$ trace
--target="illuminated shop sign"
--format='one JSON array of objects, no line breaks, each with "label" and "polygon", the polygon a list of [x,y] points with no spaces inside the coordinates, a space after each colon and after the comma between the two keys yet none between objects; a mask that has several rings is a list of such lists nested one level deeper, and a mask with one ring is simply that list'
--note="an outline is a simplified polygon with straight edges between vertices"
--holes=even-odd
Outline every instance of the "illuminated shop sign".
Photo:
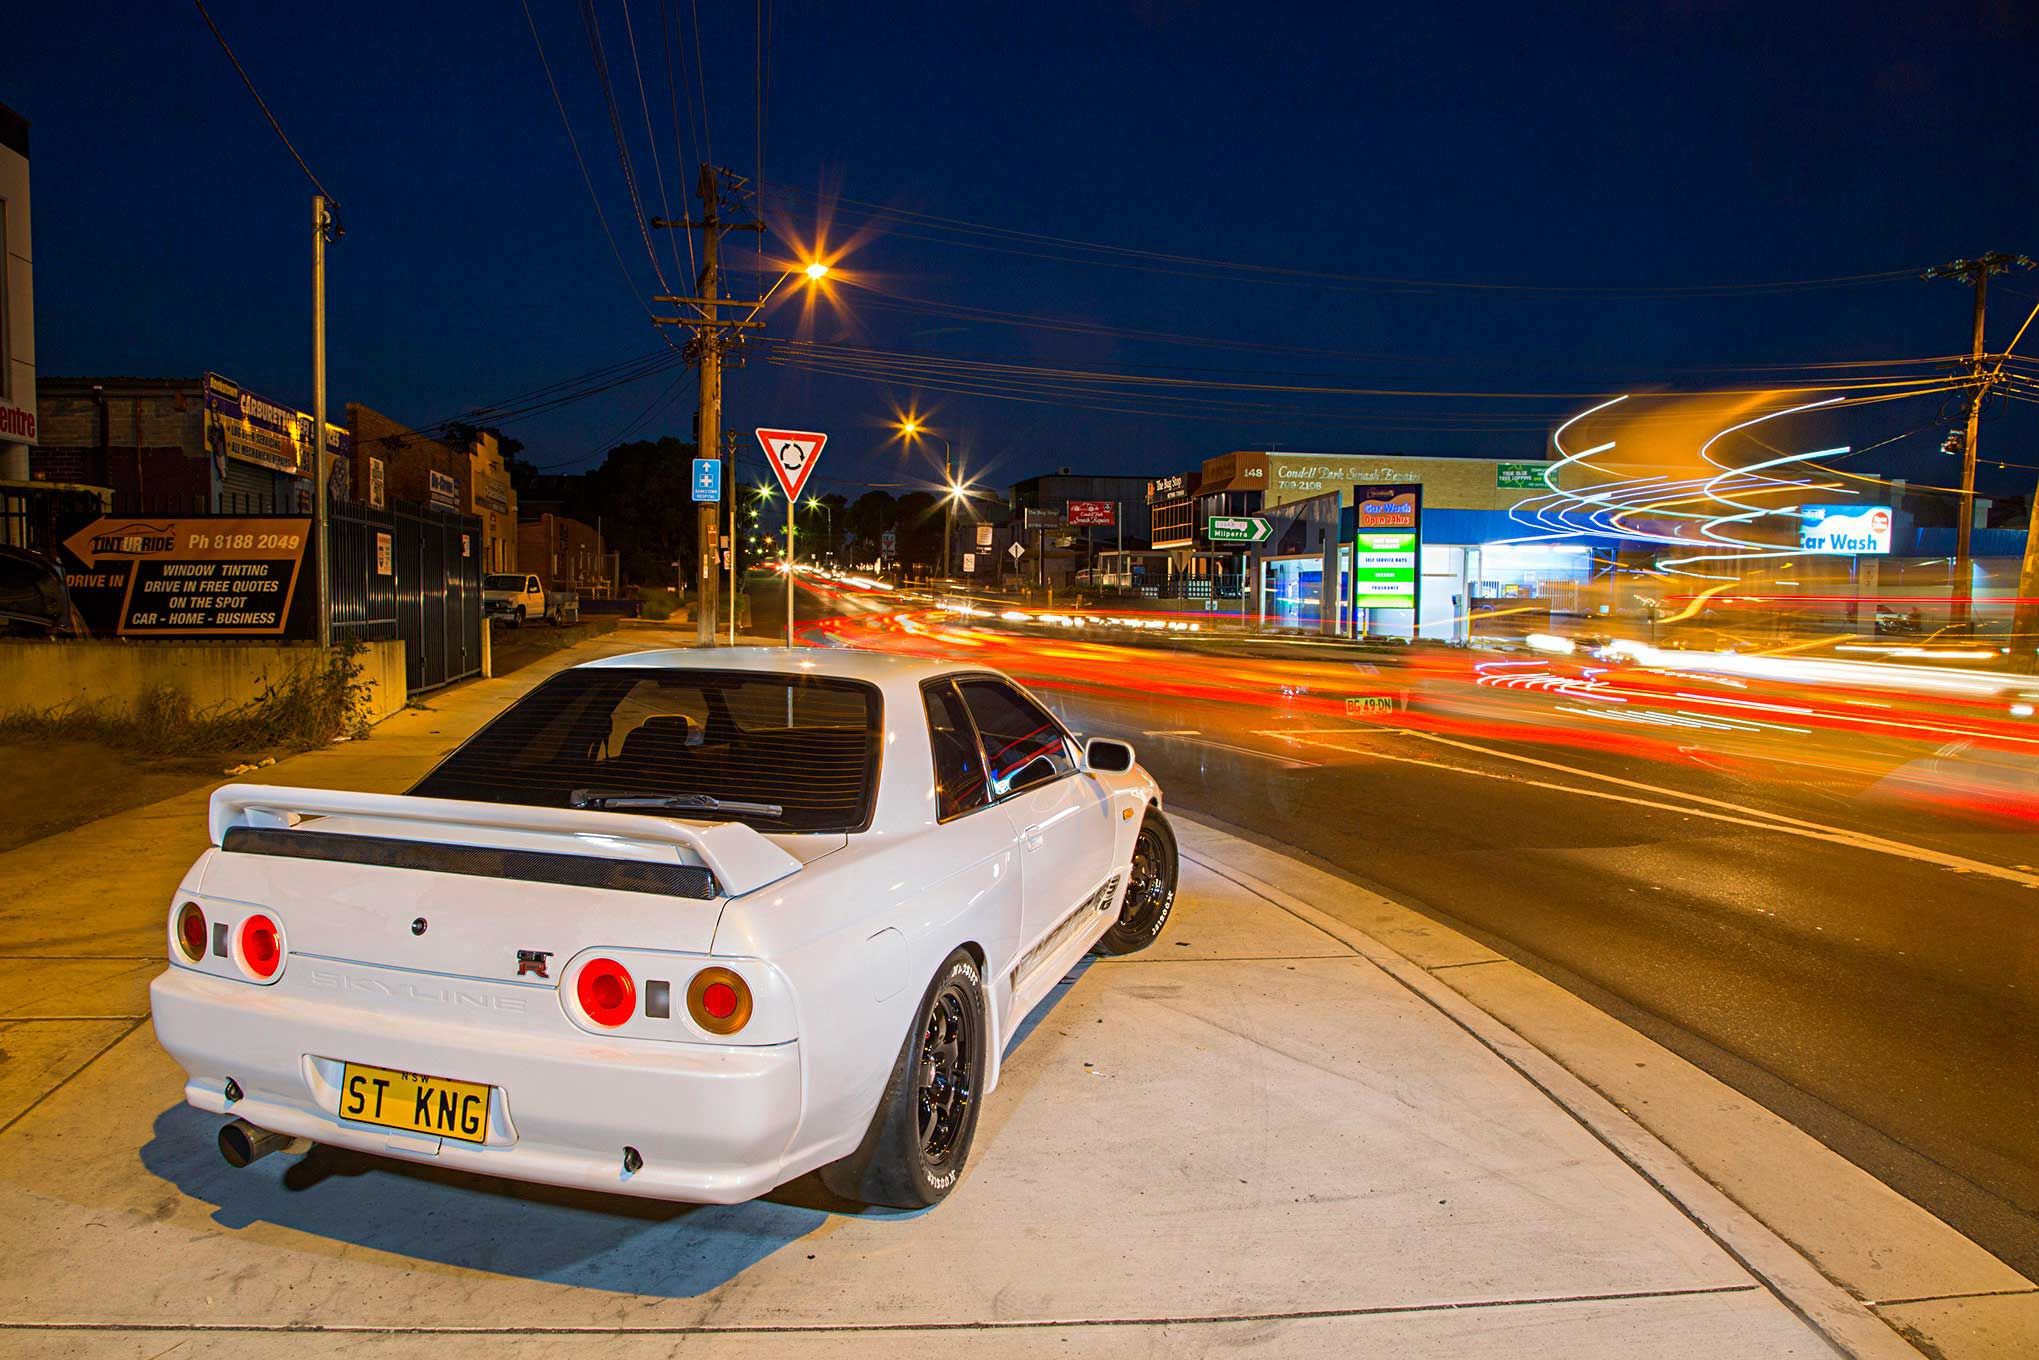
[{"label": "illuminated shop sign", "polygon": [[1351,585],[1353,607],[1360,609],[1375,608],[1415,609],[1418,603],[1420,545],[1421,487],[1405,483],[1355,485],[1353,492],[1355,541],[1353,547]]},{"label": "illuminated shop sign", "polygon": [[1892,544],[1892,513],[1887,507],[1855,505],[1800,506],[1799,545],[1802,551],[1835,554],[1889,554]]}]

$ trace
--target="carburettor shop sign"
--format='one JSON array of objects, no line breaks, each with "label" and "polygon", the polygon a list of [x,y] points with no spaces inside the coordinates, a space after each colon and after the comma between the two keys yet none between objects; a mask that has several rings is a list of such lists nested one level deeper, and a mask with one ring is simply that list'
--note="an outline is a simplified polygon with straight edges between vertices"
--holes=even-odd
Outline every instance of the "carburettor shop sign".
[{"label": "carburettor shop sign", "polygon": [[1355,540],[1352,557],[1352,597],[1354,608],[1417,608],[1420,553],[1421,486],[1416,484],[1356,484],[1353,494]]},{"label": "carburettor shop sign", "polygon": [[[274,403],[213,372],[204,379],[204,438],[220,476],[224,476],[228,458],[259,465],[274,471],[304,476],[312,466],[313,419],[309,414]],[[351,438],[346,430],[327,422],[328,453],[341,457],[351,453]]]},{"label": "carburettor shop sign", "polygon": [[66,540],[67,584],[90,632],[128,637],[283,637],[289,633],[310,526],[308,517],[112,517],[102,517]]}]

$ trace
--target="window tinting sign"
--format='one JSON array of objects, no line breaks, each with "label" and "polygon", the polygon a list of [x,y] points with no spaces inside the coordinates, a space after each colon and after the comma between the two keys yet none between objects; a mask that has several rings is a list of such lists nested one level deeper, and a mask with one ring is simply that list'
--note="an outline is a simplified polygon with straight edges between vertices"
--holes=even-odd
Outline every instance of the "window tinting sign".
[{"label": "window tinting sign", "polygon": [[201,517],[150,519],[115,516],[99,518],[64,542],[65,551],[83,565],[82,571],[67,571],[67,583],[90,628],[127,637],[283,636],[290,621],[291,606],[309,533],[309,519],[290,517]]}]

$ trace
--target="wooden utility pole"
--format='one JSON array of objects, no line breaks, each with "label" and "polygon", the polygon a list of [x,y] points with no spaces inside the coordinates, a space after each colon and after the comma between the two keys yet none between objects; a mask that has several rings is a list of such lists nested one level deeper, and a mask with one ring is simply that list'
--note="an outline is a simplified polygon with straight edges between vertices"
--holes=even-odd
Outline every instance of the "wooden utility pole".
[{"label": "wooden utility pole", "polygon": [[[699,590],[697,605],[697,645],[706,647],[714,644],[718,619],[718,581],[716,551],[720,538],[721,504],[704,502],[697,507],[697,533],[700,551]],[[711,326],[702,332],[706,340],[699,357],[698,429],[696,443],[697,457],[715,457],[721,442],[721,334]],[[713,318],[719,293],[719,249],[722,235],[719,210],[719,188],[711,166],[703,165],[698,190],[702,202],[703,262],[696,293],[707,305],[702,309]],[[725,496],[734,489],[725,485]]]},{"label": "wooden utility pole", "polygon": [[312,504],[311,534],[314,544],[316,634],[320,648],[331,648],[332,597],[329,542],[328,465],[326,453],[326,303],[325,250],[335,226],[326,196],[316,193],[312,201],[313,233],[313,448],[311,452]]},{"label": "wooden utility pole", "polygon": [[[748,307],[753,315],[762,303],[720,298],[720,246],[723,235],[730,230],[765,230],[762,221],[725,222],[721,214],[724,171],[710,164],[702,164],[697,189],[703,207],[699,220],[653,218],[650,225],[664,229],[700,229],[703,234],[703,261],[694,297],[657,296],[654,302],[695,307],[699,315],[656,319],[660,324],[684,326],[693,332],[685,354],[699,369],[696,457],[715,458],[721,445],[722,360],[727,331],[762,328],[762,321],[720,315],[719,307]],[[717,563],[722,506],[706,501],[697,507],[698,560],[696,621],[698,646],[710,646],[715,640],[719,611]],[[725,477],[723,496],[734,497],[734,483]]]},{"label": "wooden utility pole", "polygon": [[1961,494],[1957,507],[1957,535],[1949,622],[1956,628],[1965,628],[1970,622],[1973,587],[1972,540],[1975,483],[1978,464],[1979,420],[1982,404],[2001,371],[1985,373],[1985,322],[1988,278],[2015,268],[2032,268],[2035,262],[2026,256],[1992,252],[1973,259],[1956,260],[1925,272],[1924,279],[1957,278],[1972,284],[1974,291],[1971,350],[1972,383],[1963,441]]}]

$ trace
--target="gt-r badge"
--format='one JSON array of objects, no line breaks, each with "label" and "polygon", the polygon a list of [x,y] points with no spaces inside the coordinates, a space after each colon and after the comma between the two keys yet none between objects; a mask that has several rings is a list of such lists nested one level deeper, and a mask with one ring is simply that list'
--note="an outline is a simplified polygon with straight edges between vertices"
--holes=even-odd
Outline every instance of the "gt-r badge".
[{"label": "gt-r badge", "polygon": [[550,951],[517,950],[517,976],[522,977],[532,973],[541,978],[549,978],[547,961],[551,955]]}]

